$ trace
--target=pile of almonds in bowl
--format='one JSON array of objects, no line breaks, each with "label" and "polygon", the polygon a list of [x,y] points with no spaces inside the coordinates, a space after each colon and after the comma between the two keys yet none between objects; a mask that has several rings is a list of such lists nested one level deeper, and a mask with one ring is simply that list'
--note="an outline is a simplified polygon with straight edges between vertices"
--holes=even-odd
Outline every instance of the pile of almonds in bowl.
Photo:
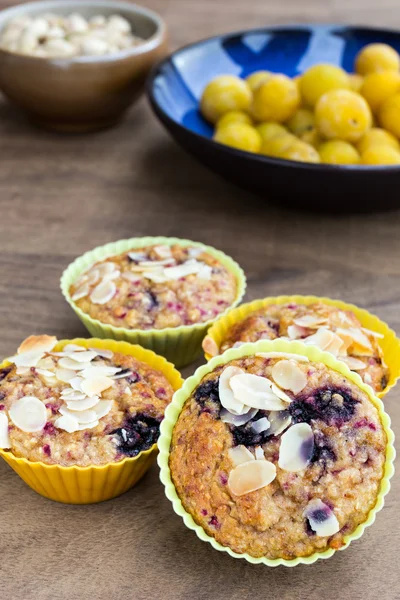
[{"label": "pile of almonds in bowl", "polygon": [[39,16],[22,16],[12,19],[6,26],[0,37],[0,48],[6,51],[43,58],[86,56],[98,56],[116,53],[141,44],[143,40],[133,34],[131,24],[128,20],[117,14],[106,17],[102,15],[96,15],[88,19],[77,13],[64,16],[49,13]]}]

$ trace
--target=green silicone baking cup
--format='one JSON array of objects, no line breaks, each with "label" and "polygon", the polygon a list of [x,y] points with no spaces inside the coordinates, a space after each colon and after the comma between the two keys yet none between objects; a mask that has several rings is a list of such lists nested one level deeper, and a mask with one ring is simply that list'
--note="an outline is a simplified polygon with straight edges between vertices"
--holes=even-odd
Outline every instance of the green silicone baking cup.
[{"label": "green silicone baking cup", "polygon": [[[200,243],[178,238],[158,237],[145,237],[120,240],[94,249],[82,255],[69,265],[62,275],[60,283],[63,295],[93,337],[127,341],[133,344],[138,344],[164,356],[169,361],[180,367],[190,364],[201,354],[201,343],[208,329],[217,319],[224,315],[232,308],[238,305],[246,291],[246,277],[240,266],[231,258],[215,248]],[[190,246],[201,248],[222,263],[229,271],[235,275],[237,282],[237,292],[235,300],[226,310],[215,318],[205,322],[191,325],[172,328],[143,330],[118,327],[101,322],[84,312],[73,302],[69,292],[70,287],[84,271],[94,263],[111,256],[123,253],[131,249],[152,245],[172,245],[177,244],[185,247]]]},{"label": "green silicone baking cup", "polygon": [[289,567],[293,567],[299,564],[311,564],[320,559],[326,559],[332,556],[338,550],[330,548],[322,552],[317,552],[305,557],[299,557],[290,560],[282,559],[269,559],[265,557],[256,558],[246,553],[239,554],[222,545],[206,533],[202,527],[196,523],[190,514],[184,508],[173,483],[169,467],[169,459],[170,447],[173,429],[186,400],[205,375],[213,371],[216,367],[229,361],[260,352],[278,352],[295,354],[306,356],[312,361],[322,363],[345,376],[365,392],[378,410],[379,416],[387,437],[386,458],[380,489],[375,505],[371,510],[366,521],[359,525],[354,532],[344,537],[345,543],[339,550],[344,550],[353,541],[361,537],[367,527],[373,524],[377,513],[384,507],[384,498],[390,489],[390,479],[394,472],[394,460],[396,455],[394,445],[394,435],[390,427],[390,418],[384,410],[383,402],[374,395],[372,388],[363,382],[358,374],[349,370],[345,363],[338,361],[330,354],[310,345],[306,345],[300,342],[277,339],[272,341],[265,340],[254,343],[247,343],[238,348],[227,350],[224,354],[211,359],[209,363],[198,368],[194,374],[186,380],[182,388],[175,393],[172,401],[167,408],[160,430],[158,463],[160,468],[160,478],[165,487],[166,496],[172,503],[174,511],[181,517],[188,528],[193,530],[200,539],[209,543],[218,551],[226,552],[235,558],[242,558],[253,564],[262,564],[272,567],[283,565]]}]

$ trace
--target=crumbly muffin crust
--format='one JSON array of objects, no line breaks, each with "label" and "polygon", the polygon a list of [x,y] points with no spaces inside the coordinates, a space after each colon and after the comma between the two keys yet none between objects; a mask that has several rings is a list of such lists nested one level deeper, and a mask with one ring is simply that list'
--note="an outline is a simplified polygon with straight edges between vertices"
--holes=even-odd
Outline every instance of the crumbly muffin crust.
[{"label": "crumbly muffin crust", "polygon": [[149,246],[132,250],[96,263],[69,288],[72,299],[80,309],[101,322],[130,329],[161,329],[205,322],[214,318],[229,307],[235,301],[237,290],[237,282],[235,276],[218,260],[200,248],[175,244],[171,246]]},{"label": "crumbly muffin crust", "polygon": [[[285,338],[303,340],[315,334],[319,328],[327,329],[335,333],[351,329],[358,331],[369,343],[369,347],[353,344],[346,349],[344,357],[340,356],[340,350],[333,352],[339,359],[343,358],[348,361],[349,368],[358,372],[364,382],[369,384],[377,392],[383,391],[387,385],[389,377],[389,372],[383,361],[382,351],[379,346],[377,336],[363,328],[356,316],[350,311],[345,311],[334,306],[319,302],[308,305],[298,304],[289,304],[283,305],[273,304],[256,311],[233,326],[222,343],[219,352],[223,352],[229,348],[247,342],[253,342],[263,339]],[[321,318],[320,323],[310,327],[296,327],[295,321],[306,317],[316,319]]]},{"label": "crumbly muffin crust", "polygon": [[[253,427],[254,423],[264,417],[271,417],[271,412],[259,410],[246,425],[236,426],[222,421],[219,381],[221,375],[228,366],[238,367],[245,372],[272,379],[273,368],[280,359],[253,356],[232,361],[206,375],[185,403],[173,431],[169,463],[173,482],[185,509],[206,532],[220,543],[237,552],[259,557],[291,559],[331,548],[339,549],[344,543],[344,538],[366,520],[369,512],[375,505],[383,474],[386,438],[377,410],[364,392],[340,374],[320,363],[296,362],[297,366],[307,376],[306,386],[297,394],[284,390],[291,400],[286,412],[292,419],[288,431],[297,423],[306,423],[311,427],[314,439],[312,455],[307,466],[298,472],[291,472],[279,467],[283,432],[271,436],[267,430],[257,434]],[[276,466],[276,476],[269,485],[239,496],[231,492],[230,478],[235,466],[230,451],[243,446],[257,456],[261,446],[265,459]],[[316,535],[304,513],[310,501],[323,501],[327,510],[332,512],[338,523],[337,533],[327,536]]]},{"label": "crumbly muffin crust", "polygon": [[[70,432],[59,428],[60,410],[66,403],[60,396],[64,390],[71,389],[70,384],[49,375],[52,371],[58,373],[60,357],[47,352],[37,367],[19,368],[12,364],[0,370],[0,413],[8,416],[9,449],[16,457],[23,457],[31,461],[40,461],[50,465],[74,466],[102,465],[136,455],[141,451],[149,448],[158,440],[160,423],[163,418],[165,409],[173,394],[172,386],[163,374],[131,356],[115,353],[109,358],[98,356],[91,361],[91,367],[119,367],[118,372],[112,386],[102,392],[100,401],[112,404],[109,412],[99,419],[96,426],[78,431]],[[46,422],[40,431],[30,432],[24,431],[15,425],[10,417],[14,405],[24,397],[34,397],[44,404],[46,411]]]}]

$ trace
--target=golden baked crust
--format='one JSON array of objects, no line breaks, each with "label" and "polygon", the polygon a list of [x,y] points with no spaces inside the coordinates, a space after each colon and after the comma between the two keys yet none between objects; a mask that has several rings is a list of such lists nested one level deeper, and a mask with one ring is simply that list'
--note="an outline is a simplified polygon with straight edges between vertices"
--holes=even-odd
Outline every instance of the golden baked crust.
[{"label": "golden baked crust", "polygon": [[[357,371],[363,380],[370,385],[377,392],[383,391],[387,385],[389,374],[388,368],[384,365],[381,351],[377,339],[363,329],[361,324],[352,311],[345,311],[333,306],[322,303],[316,303],[308,305],[299,304],[271,305],[256,311],[233,326],[219,348],[221,353],[233,346],[247,342],[253,342],[263,339],[274,339],[282,337],[288,337],[288,328],[294,324],[294,320],[305,316],[327,318],[323,326],[334,332],[340,329],[353,328],[361,332],[368,337],[372,350],[364,353],[359,348],[357,353],[353,352],[351,346],[348,352],[348,356],[356,358],[364,363],[365,368]],[[295,338],[301,340],[315,333],[315,328],[303,328]]]},{"label": "golden baked crust", "polygon": [[[237,293],[237,282],[235,276],[213,256],[194,247],[183,247],[176,244],[172,246],[149,246],[132,250],[96,263],[70,287],[70,293],[77,306],[91,317],[114,326],[132,329],[161,329],[204,322],[213,319],[228,308],[234,301]],[[88,282],[87,277],[106,263],[114,264],[117,275],[112,281],[116,289],[115,294],[104,304],[93,303],[93,292],[99,284],[99,279],[93,278],[94,283]],[[205,272],[188,274],[175,279],[163,280],[162,267],[187,265],[188,261],[194,261],[195,267],[205,266]],[[152,261],[156,264],[165,261],[165,265],[159,265],[160,277],[153,280],[146,277],[147,269],[141,270],[141,264]],[[82,289],[88,293],[79,298]]]},{"label": "golden baked crust", "polygon": [[[330,548],[340,548],[344,542],[344,536],[351,533],[364,521],[375,504],[383,474],[385,455],[386,437],[376,409],[364,392],[343,376],[320,363],[296,363],[307,376],[307,386],[297,395],[287,392],[292,399],[289,409],[293,423],[309,423],[313,431],[315,444],[312,459],[306,469],[299,472],[289,472],[279,467],[278,462],[282,434],[270,437],[267,431],[257,435],[252,428],[252,423],[268,413],[261,411],[246,425],[239,427],[221,422],[218,383],[221,372],[228,366],[239,367],[249,373],[270,378],[272,369],[277,360],[258,357],[247,357],[229,362],[206,376],[185,403],[173,431],[169,464],[173,482],[185,509],[206,532],[220,543],[239,553],[247,553],[256,557],[281,558],[290,559]],[[275,479],[267,487],[236,497],[230,490],[228,480],[234,466],[228,451],[240,443],[254,452],[255,446],[262,446],[266,460],[275,464],[277,472]],[[320,537],[311,530],[303,513],[308,503],[315,498],[321,499],[332,509],[339,523],[340,530],[332,536]]]},{"label": "golden baked crust", "polygon": [[[102,392],[102,400],[113,401],[111,411],[100,419],[96,427],[70,433],[54,426],[60,415],[58,411],[63,404],[60,394],[69,384],[39,373],[36,368],[25,369],[27,374],[17,374],[17,368],[13,364],[0,370],[0,411],[8,414],[11,407],[22,397],[33,396],[45,404],[47,411],[47,422],[41,431],[30,433],[20,430],[10,419],[9,426],[10,449],[16,457],[23,457],[31,461],[41,461],[47,464],[58,464],[64,466],[80,465],[78,466],[100,465],[124,459],[152,446],[158,438],[160,422],[163,418],[165,409],[173,394],[172,387],[164,375],[158,371],[130,356],[114,353],[111,359],[99,357],[92,361],[91,366],[115,366],[131,374],[114,381],[113,386]],[[44,359],[53,361],[55,371],[60,358],[47,352]]]}]

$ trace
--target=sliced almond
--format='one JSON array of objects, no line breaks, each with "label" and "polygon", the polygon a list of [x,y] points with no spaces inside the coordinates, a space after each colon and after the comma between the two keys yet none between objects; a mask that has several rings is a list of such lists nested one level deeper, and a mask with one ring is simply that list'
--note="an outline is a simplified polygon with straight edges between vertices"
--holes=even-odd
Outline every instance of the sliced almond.
[{"label": "sliced almond", "polygon": [[19,347],[17,352],[20,354],[28,352],[39,352],[46,353],[51,352],[55,346],[57,342],[57,338],[53,336],[43,335],[36,336],[32,335],[24,340]]},{"label": "sliced almond", "polygon": [[16,370],[16,374],[20,376],[25,376],[31,373],[31,368],[29,367],[17,367]]},{"label": "sliced almond", "polygon": [[78,412],[93,408],[99,403],[99,396],[94,396],[92,397],[86,397],[83,399],[75,401],[69,399],[64,399],[66,403],[67,408],[74,412]]},{"label": "sliced almond", "polygon": [[96,348],[88,348],[91,350],[95,352],[96,352],[97,355],[103,358],[110,359],[112,359],[114,354],[113,353],[112,351],[108,349]]},{"label": "sliced almond", "polygon": [[165,268],[164,271],[165,276],[170,280],[176,280],[188,276],[192,274],[196,274],[200,271],[204,264],[192,259],[192,260],[173,267]]},{"label": "sliced almond", "polygon": [[93,365],[93,366],[87,368],[82,371],[78,374],[85,379],[93,377],[96,377],[100,375],[107,376],[111,377],[117,374],[121,371],[121,368],[102,365],[97,366]]},{"label": "sliced almond", "polygon": [[344,354],[346,350],[346,345],[343,341],[340,336],[339,336],[334,333],[333,336],[332,340],[329,345],[324,350],[330,353],[336,357],[340,354]]},{"label": "sliced almond", "polygon": [[281,388],[292,391],[296,395],[305,388],[307,384],[307,376],[301,368],[293,360],[281,360],[273,366],[271,374],[274,380]]},{"label": "sliced almond", "polygon": [[380,339],[384,339],[384,334],[371,330],[367,328],[362,328],[362,331],[368,335]]},{"label": "sliced almond", "polygon": [[153,250],[158,258],[162,260],[163,259],[167,259],[172,257],[172,251],[170,246],[166,245],[159,245],[153,247]]},{"label": "sliced almond", "polygon": [[121,277],[127,281],[131,283],[135,283],[139,281],[141,281],[142,277],[141,276],[136,274],[129,271],[126,271],[122,273]]},{"label": "sliced almond", "polygon": [[97,405],[95,406],[93,410],[96,414],[96,416],[98,420],[102,418],[108,414],[111,410],[113,405],[113,401],[111,399],[110,401],[102,400],[103,401],[99,401]]},{"label": "sliced almond", "polygon": [[204,251],[203,248],[199,247],[189,247],[191,248],[187,248],[188,256],[191,258],[198,258],[203,252]]},{"label": "sliced almond", "polygon": [[228,450],[228,455],[234,465],[237,466],[240,464],[248,462],[255,459],[252,453],[243,445],[239,445]]},{"label": "sliced almond", "polygon": [[46,378],[54,378],[56,377],[55,373],[49,370],[40,368],[36,368],[36,373]]},{"label": "sliced almond", "polygon": [[84,380],[81,386],[83,392],[89,397],[98,395],[110,387],[114,384],[113,380],[105,376],[99,375],[101,376],[91,377]]},{"label": "sliced almond", "polygon": [[298,318],[293,319],[294,324],[300,327],[309,328],[313,329],[313,328],[317,329],[321,325],[327,323],[327,317],[309,315],[305,315]]},{"label": "sliced almond", "polygon": [[155,283],[164,283],[168,281],[168,277],[165,275],[163,267],[149,271],[147,271],[142,275],[146,278]]},{"label": "sliced almond", "polygon": [[99,277],[102,278],[107,275],[108,275],[117,269],[117,265],[110,261],[109,261],[96,265],[95,268],[99,273]]},{"label": "sliced almond", "polygon": [[241,496],[265,487],[271,483],[276,478],[276,468],[274,464],[268,461],[258,460],[254,460],[237,465],[230,473],[228,481],[228,486],[232,494],[237,496]]},{"label": "sliced almond", "polygon": [[14,363],[16,367],[36,367],[43,357],[44,353],[40,351],[33,351],[31,352],[25,352],[18,355],[8,358],[9,361]]},{"label": "sliced almond", "polygon": [[56,377],[59,381],[67,383],[73,378],[77,375],[76,374],[73,370],[67,369],[57,368],[55,373]]},{"label": "sliced almond", "polygon": [[114,296],[116,292],[116,287],[113,281],[106,281],[99,284],[92,292],[90,296],[90,300],[95,304],[103,305],[110,301]]},{"label": "sliced almond", "polygon": [[340,531],[340,527],[339,522],[330,507],[319,499],[313,499],[308,504],[303,514],[308,519],[311,529],[320,537],[329,537]]},{"label": "sliced almond", "polygon": [[286,358],[296,360],[300,362],[309,362],[309,361],[308,357],[300,355],[290,353],[282,352],[269,352],[265,353],[261,352],[260,353],[256,353],[256,355],[255,356],[269,359],[280,358]]},{"label": "sliced almond", "polygon": [[314,435],[312,429],[308,423],[299,423],[292,426],[281,436],[281,440],[279,452],[279,459],[278,463],[280,468],[286,471],[293,472],[298,472],[304,470],[310,462],[314,451]]},{"label": "sliced almond", "polygon": [[367,355],[372,355],[373,353],[372,345],[370,341],[367,336],[360,330],[353,328],[349,328],[347,331],[352,338],[354,343],[353,344],[353,352],[350,354]]},{"label": "sliced almond", "polygon": [[59,412],[64,416],[68,416],[73,418],[77,420],[79,424],[91,423],[97,419],[95,411],[90,409],[77,412],[74,413],[69,409],[65,407],[60,407]]},{"label": "sliced almond", "polygon": [[72,359],[75,361],[80,363],[85,362],[90,362],[95,358],[97,357],[97,353],[93,351],[89,350],[84,351],[68,353],[67,357]]},{"label": "sliced almond", "polygon": [[112,281],[120,277],[121,273],[119,270],[114,270],[114,271],[110,273],[103,276],[102,281],[103,283],[107,281]]},{"label": "sliced almond", "polygon": [[162,267],[169,265],[175,264],[175,260],[172,258],[166,258],[168,259],[158,260],[148,260],[139,262],[138,267],[144,270]]},{"label": "sliced almond", "polygon": [[266,410],[280,410],[286,408],[286,404],[272,391],[272,382],[266,378],[248,373],[243,373],[232,376],[230,380],[230,384],[235,400],[248,407]]},{"label": "sliced almond", "polygon": [[83,282],[76,290],[72,296],[71,298],[74,302],[79,300],[89,295],[90,291],[90,286],[88,282]]},{"label": "sliced almond", "polygon": [[90,285],[95,285],[100,279],[100,273],[99,269],[95,268],[88,273],[87,274],[87,283]]},{"label": "sliced almond", "polygon": [[131,251],[127,253],[127,254],[130,259],[135,262],[138,262],[146,260],[148,258],[146,254],[143,252],[135,251]]},{"label": "sliced almond", "polygon": [[202,345],[202,347],[205,353],[212,357],[216,356],[219,354],[219,350],[218,346],[214,340],[211,336],[207,335],[203,340]]},{"label": "sliced almond", "polygon": [[292,422],[292,418],[288,411],[271,411],[268,416],[269,422],[270,420],[270,425],[269,434],[277,436],[288,428]]},{"label": "sliced almond", "polygon": [[213,270],[211,266],[204,264],[199,270],[197,274],[197,275],[199,279],[210,280],[212,275]]},{"label": "sliced almond", "polygon": [[46,408],[43,402],[34,396],[25,396],[13,404],[9,410],[9,416],[15,426],[25,432],[37,432],[42,430],[46,423],[47,419],[47,413]]},{"label": "sliced almond", "polygon": [[67,389],[61,393],[60,398],[67,402],[68,401],[80,401],[84,400],[87,396],[83,393],[78,391],[72,390],[69,394]]},{"label": "sliced almond", "polygon": [[310,345],[314,345],[318,347],[322,350],[324,350],[327,348],[334,338],[334,334],[330,330],[320,327],[316,333],[304,339],[304,343]]},{"label": "sliced almond", "polygon": [[91,366],[90,362],[79,362],[69,357],[61,357],[58,363],[59,368],[63,369],[64,370],[66,369],[74,371],[78,371],[82,370]]},{"label": "sliced almond", "polygon": [[260,434],[270,429],[270,423],[267,417],[262,417],[262,418],[255,421],[251,424],[252,429],[255,433]]},{"label": "sliced almond", "polygon": [[81,389],[81,385],[83,381],[83,378],[81,377],[73,377],[69,382],[69,384],[73,390],[80,392],[82,391]]},{"label": "sliced almond", "polygon": [[255,459],[258,460],[266,460],[263,448],[260,446],[256,446],[254,451],[255,453]]},{"label": "sliced almond", "polygon": [[54,425],[56,428],[65,430],[69,433],[72,433],[79,430],[79,424],[77,420],[69,415],[64,415],[55,420]]},{"label": "sliced almond", "polygon": [[362,361],[358,359],[351,356],[344,356],[340,358],[341,361],[346,363],[350,370],[355,371],[363,370],[367,368],[367,365]]},{"label": "sliced almond", "polygon": [[55,363],[53,359],[49,356],[45,357],[47,358],[42,358],[37,365],[37,367],[43,369],[53,371],[55,367]]},{"label": "sliced almond", "polygon": [[292,402],[292,398],[291,398],[279,387],[274,383],[272,383],[271,389],[274,394],[279,398],[285,402],[287,403],[291,403]]},{"label": "sliced almond", "polygon": [[243,405],[244,403],[235,398],[230,384],[233,377],[239,374],[244,374],[244,371],[238,367],[229,366],[224,369],[219,378],[219,396],[222,406],[231,413],[235,415],[241,415],[247,413],[251,407]]},{"label": "sliced almond", "polygon": [[98,426],[99,425],[99,421],[97,420],[94,421],[86,424],[80,424],[78,430],[83,430],[92,429]]},{"label": "sliced almond", "polygon": [[299,327],[298,325],[290,325],[288,328],[288,336],[290,340],[293,340],[305,337],[307,336],[308,331],[307,329],[303,327]]},{"label": "sliced almond", "polygon": [[4,412],[0,412],[0,448],[3,449],[7,449],[11,447],[11,444],[9,436],[9,424],[7,416]]},{"label": "sliced almond", "polygon": [[247,413],[240,415],[235,415],[223,408],[220,412],[220,417],[221,421],[225,423],[232,424],[237,427],[241,426],[245,424],[249,421],[257,414],[258,410],[256,409],[250,409]]}]

